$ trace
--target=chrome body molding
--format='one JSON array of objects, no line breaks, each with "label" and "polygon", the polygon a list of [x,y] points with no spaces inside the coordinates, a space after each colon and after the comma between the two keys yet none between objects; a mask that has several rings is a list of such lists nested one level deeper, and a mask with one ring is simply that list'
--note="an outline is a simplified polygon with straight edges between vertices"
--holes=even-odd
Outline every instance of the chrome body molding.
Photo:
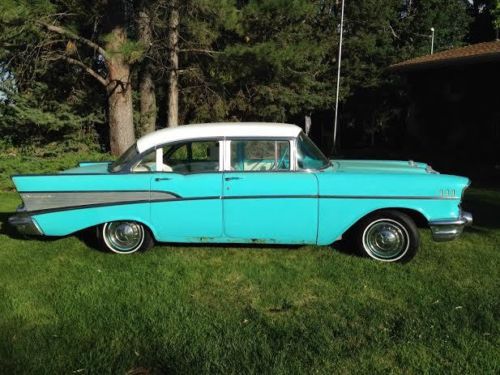
[{"label": "chrome body molding", "polygon": [[160,191],[148,191],[81,191],[59,192],[21,192],[20,195],[23,200],[23,204],[18,207],[16,211],[32,215],[42,214],[61,211],[84,209],[108,206],[125,205],[147,203],[161,203],[175,201],[214,200],[214,199],[227,200],[272,199],[286,199],[355,200],[458,200],[458,198],[433,196],[380,196],[340,195],[279,195],[275,194],[271,195],[205,196],[183,197],[172,192]]},{"label": "chrome body molding", "polygon": [[20,213],[9,218],[8,220],[9,224],[13,226],[17,229],[19,233],[29,235],[43,235],[42,231],[36,222],[31,216],[26,214]]},{"label": "chrome body molding", "polygon": [[60,192],[21,192],[20,194],[23,201],[25,210],[29,212],[47,210],[93,205],[103,205],[117,203],[123,204],[140,201],[161,201],[178,198],[178,196],[168,192],[143,190],[145,191],[82,191]]},{"label": "chrome body molding", "polygon": [[460,236],[465,226],[471,225],[473,221],[472,215],[468,212],[462,211],[458,219],[450,219],[436,220],[429,222],[429,224],[432,234],[433,240],[438,241],[448,241],[453,240]]}]

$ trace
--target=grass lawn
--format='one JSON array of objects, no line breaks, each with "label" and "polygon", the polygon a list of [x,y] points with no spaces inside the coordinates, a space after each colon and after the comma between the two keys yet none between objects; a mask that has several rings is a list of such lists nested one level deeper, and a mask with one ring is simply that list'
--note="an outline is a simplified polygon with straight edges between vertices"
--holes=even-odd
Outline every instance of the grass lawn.
[{"label": "grass lawn", "polygon": [[376,263],[324,247],[276,248],[197,246],[158,246],[146,253],[123,256],[107,254],[89,248],[81,238],[73,236],[54,240],[21,239],[7,226],[6,220],[18,203],[17,193],[0,192],[0,373],[128,373],[193,373],[197,372],[224,373],[402,373],[500,373],[500,191],[470,189],[465,206],[475,215],[475,223],[458,241],[438,244],[431,241],[427,230],[422,231],[422,247],[415,259],[406,265]]}]

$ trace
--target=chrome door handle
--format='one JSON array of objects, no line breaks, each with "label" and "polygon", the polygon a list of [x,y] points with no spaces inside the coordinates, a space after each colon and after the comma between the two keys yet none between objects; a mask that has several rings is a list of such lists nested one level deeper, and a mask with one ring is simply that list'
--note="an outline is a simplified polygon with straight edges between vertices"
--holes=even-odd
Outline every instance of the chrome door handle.
[{"label": "chrome door handle", "polygon": [[172,179],[167,177],[165,178],[155,178],[155,181],[159,182],[157,181],[163,181],[170,180]]},{"label": "chrome door handle", "polygon": [[243,178],[240,177],[225,177],[225,181],[239,180]]}]

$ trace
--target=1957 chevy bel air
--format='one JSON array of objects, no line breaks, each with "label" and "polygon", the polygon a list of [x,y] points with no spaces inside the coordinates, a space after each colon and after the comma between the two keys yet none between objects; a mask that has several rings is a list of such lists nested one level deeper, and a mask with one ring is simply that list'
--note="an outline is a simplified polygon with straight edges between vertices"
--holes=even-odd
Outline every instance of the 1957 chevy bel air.
[{"label": "1957 chevy bel air", "polygon": [[451,240],[460,235],[464,227],[472,222],[472,215],[461,210],[461,198],[470,181],[463,177],[439,174],[426,164],[409,161],[380,161],[328,160],[298,126],[286,124],[256,123],[221,123],[183,126],[160,130],[142,137],[114,162],[80,163],[78,167],[54,174],[36,175],[16,175],[12,178],[23,202],[10,221],[21,233],[54,236],[63,236],[91,227],[96,227],[98,242],[102,248],[119,254],[128,254],[152,248],[154,241],[179,242],[305,244],[327,245],[344,236],[353,240],[353,244],[362,254],[381,261],[407,261],[414,256],[419,246],[417,225],[430,227],[434,241]]}]

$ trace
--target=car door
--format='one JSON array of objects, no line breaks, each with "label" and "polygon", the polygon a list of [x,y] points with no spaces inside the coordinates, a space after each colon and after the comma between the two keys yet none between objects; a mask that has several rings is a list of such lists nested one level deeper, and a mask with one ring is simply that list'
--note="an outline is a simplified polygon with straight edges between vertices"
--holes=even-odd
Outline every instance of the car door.
[{"label": "car door", "polygon": [[292,144],[290,140],[248,139],[234,139],[226,142],[227,157],[223,185],[224,232],[227,237],[236,241],[267,243],[316,243],[318,211],[318,189],[316,176],[312,173],[293,171],[291,157]]},{"label": "car door", "polygon": [[218,140],[198,140],[170,145],[156,151],[156,165],[158,169],[151,177],[151,219],[155,226],[157,239],[161,241],[178,242],[214,242],[221,239],[223,233],[222,220],[222,173],[220,165],[221,154]]}]

